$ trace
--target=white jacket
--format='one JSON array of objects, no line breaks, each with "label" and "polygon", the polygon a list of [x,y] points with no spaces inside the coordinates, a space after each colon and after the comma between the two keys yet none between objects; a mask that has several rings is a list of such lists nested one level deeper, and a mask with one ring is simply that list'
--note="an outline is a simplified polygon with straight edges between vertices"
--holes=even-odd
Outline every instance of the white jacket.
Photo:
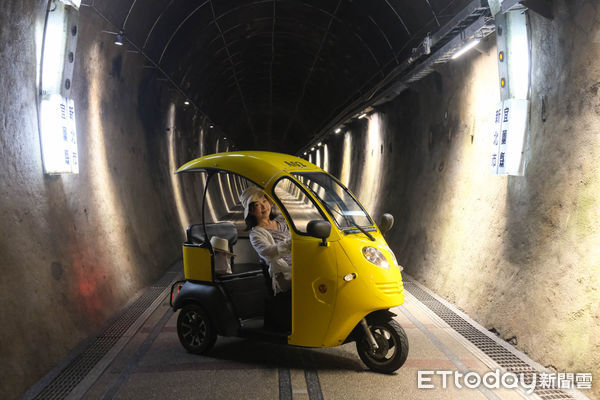
[{"label": "white jacket", "polygon": [[292,272],[291,268],[281,257],[289,255],[291,251],[291,238],[276,244],[271,234],[266,229],[256,226],[252,228],[249,236],[250,242],[261,258],[265,260],[269,266],[269,272],[272,279],[272,285],[274,294],[288,291],[291,287],[291,282]]}]

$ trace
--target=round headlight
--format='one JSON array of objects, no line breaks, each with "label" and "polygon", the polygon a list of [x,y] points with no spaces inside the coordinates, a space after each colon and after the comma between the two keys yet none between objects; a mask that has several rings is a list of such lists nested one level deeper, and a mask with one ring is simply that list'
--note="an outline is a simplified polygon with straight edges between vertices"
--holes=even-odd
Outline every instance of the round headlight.
[{"label": "round headlight", "polygon": [[367,246],[362,249],[362,252],[365,259],[381,268],[389,269],[389,264],[385,257],[381,251],[371,246]]}]

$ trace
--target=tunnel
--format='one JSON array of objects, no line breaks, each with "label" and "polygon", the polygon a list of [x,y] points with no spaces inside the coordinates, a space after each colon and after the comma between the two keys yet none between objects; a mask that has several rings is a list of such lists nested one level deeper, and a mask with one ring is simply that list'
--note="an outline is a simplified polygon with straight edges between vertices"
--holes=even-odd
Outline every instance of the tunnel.
[{"label": "tunnel", "polygon": [[[0,311],[0,398],[5,399],[147,399],[151,398],[406,399],[600,399],[600,41],[600,2],[587,0],[3,0],[0,15],[0,114],[1,168]],[[340,330],[351,317],[327,320],[317,313],[292,327],[283,345],[219,334],[214,348],[202,355],[189,354],[178,339],[177,314],[170,306],[186,277],[194,226],[231,222],[236,229],[232,253],[252,252],[241,195],[252,183],[265,188],[273,206],[287,207],[277,198],[278,185],[251,177],[286,172],[293,203],[302,196],[317,204],[316,217],[330,221],[331,236],[310,237],[308,225],[300,235],[289,206],[282,216],[292,235],[292,271],[300,256],[317,278],[293,281],[294,307],[310,298],[322,310],[334,310],[328,296],[335,287],[365,280],[366,274],[336,276],[317,285],[323,259],[314,252],[338,249],[335,240],[382,240],[390,267],[400,275],[403,304],[394,304],[386,318],[404,329],[410,349],[404,365],[389,375],[368,370],[349,340],[376,317],[360,316],[336,343],[293,341],[298,331],[313,336],[320,325]],[[333,211],[318,205],[319,192],[309,185],[325,178],[356,207],[348,215],[364,213],[367,226],[340,226]],[[252,165],[217,171],[211,161],[237,158]],[[222,303],[207,305],[210,318],[223,318]],[[195,159],[199,170],[174,173]],[[486,385],[485,373],[496,374],[496,386]],[[393,216],[393,226],[384,233],[385,214]],[[295,167],[309,168],[320,176],[296,173]],[[250,297],[233,307],[251,307]],[[244,326],[243,318],[232,318],[234,326]],[[470,373],[476,384],[458,378]],[[517,383],[497,378],[514,377]]]}]

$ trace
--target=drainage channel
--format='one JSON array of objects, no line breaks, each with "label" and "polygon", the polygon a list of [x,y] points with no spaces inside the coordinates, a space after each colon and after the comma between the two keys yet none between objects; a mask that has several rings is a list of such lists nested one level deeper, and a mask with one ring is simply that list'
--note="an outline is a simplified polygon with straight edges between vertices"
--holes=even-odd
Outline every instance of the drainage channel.
[{"label": "drainage channel", "polygon": [[165,274],[162,278],[144,291],[141,296],[137,299],[100,334],[88,342],[81,351],[76,351],[62,364],[58,366],[45,377],[33,386],[25,395],[22,400],[49,400],[71,398],[81,398],[120,351],[139,329],[156,308],[161,304],[170,289],[171,284],[177,280],[181,273],[181,265],[178,261]]},{"label": "drainage channel", "polygon": [[[518,375],[523,374],[525,382],[529,384],[533,381],[533,375],[538,375],[543,367],[534,365],[534,361],[528,362],[525,355],[519,354],[517,350],[501,344],[499,338],[492,338],[481,331],[485,328],[476,326],[451,309],[451,305],[414,281],[404,279],[404,287],[407,291],[454,330],[482,352],[495,363],[507,371]],[[547,400],[553,399],[560,400],[583,399],[588,398],[577,392],[569,393],[559,389],[541,387],[539,378],[533,393],[542,399]]]}]

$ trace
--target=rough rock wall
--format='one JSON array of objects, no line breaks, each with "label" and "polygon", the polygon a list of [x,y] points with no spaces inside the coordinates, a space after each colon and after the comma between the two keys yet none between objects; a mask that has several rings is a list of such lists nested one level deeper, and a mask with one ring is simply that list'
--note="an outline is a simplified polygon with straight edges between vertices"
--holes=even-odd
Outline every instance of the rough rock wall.
[{"label": "rough rock wall", "polygon": [[[353,154],[350,187],[376,217],[383,212],[393,212],[397,224],[389,236],[389,241],[399,260],[410,274],[469,314],[488,328],[493,329],[541,364],[565,372],[592,372],[596,381],[600,379],[600,171],[600,106],[599,77],[600,5],[593,1],[555,1],[552,22],[531,13],[532,53],[531,132],[529,139],[529,164],[524,177],[493,176],[489,172],[489,135],[494,109],[499,100],[495,39],[481,44],[478,49],[443,67],[377,111],[383,133],[381,153],[386,160],[380,176],[373,174],[373,180],[357,179],[371,163],[379,162],[369,150],[367,121],[359,121],[350,126]],[[344,146],[342,134],[329,140],[335,163],[329,170],[341,177]],[[380,182],[379,200],[370,203],[364,200],[374,182]],[[593,396],[600,399],[600,385],[595,382]]]},{"label": "rough rock wall", "polygon": [[172,175],[173,168],[198,155],[201,148],[198,138],[207,125],[204,119],[181,106],[182,100],[155,79],[154,72],[143,68],[144,59],[112,44],[113,37],[100,31],[114,30],[88,8],[81,9],[72,94],[76,108],[80,162],[79,175],[43,175],[38,128],[36,73],[36,34],[43,24],[46,1],[36,0],[4,1],[0,21],[1,98],[0,103],[0,188],[0,261],[2,305],[0,316],[0,398],[13,400],[44,375],[84,338],[97,331],[102,324],[136,295],[139,290],[155,280],[179,257],[185,219],[179,218],[178,209],[189,209],[189,218],[194,218],[194,207],[185,205],[196,200],[192,190],[180,194],[181,206],[177,205],[175,183],[181,179]]}]

